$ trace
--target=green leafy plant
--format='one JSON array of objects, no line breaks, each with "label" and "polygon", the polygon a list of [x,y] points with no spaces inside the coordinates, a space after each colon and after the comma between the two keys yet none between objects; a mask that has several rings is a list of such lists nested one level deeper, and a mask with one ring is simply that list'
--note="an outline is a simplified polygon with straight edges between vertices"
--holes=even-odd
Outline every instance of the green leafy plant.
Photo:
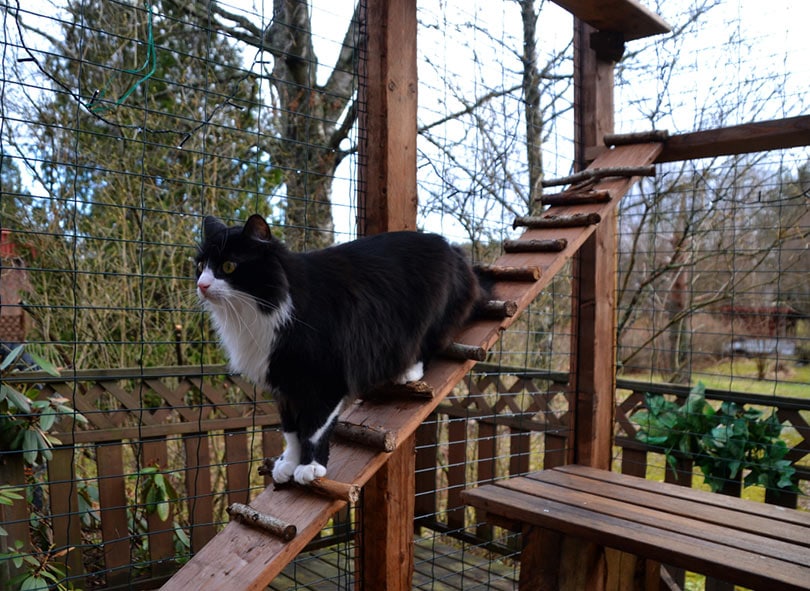
[{"label": "green leafy plant", "polygon": [[166,521],[169,516],[171,502],[178,498],[177,492],[167,477],[161,472],[157,466],[143,467],[138,474],[133,475],[133,477],[140,479],[140,486],[141,502],[149,514],[156,513],[162,521]]},{"label": "green leafy plant", "polygon": [[72,584],[64,582],[66,575],[66,566],[56,561],[73,548],[64,549],[58,552],[43,552],[31,553],[24,550],[24,544],[22,540],[16,540],[11,549],[4,553],[0,553],[0,561],[10,560],[17,570],[22,569],[20,573],[12,578],[8,583],[10,589],[16,589],[20,591],[68,591],[74,588]]},{"label": "green leafy plant", "polygon": [[645,394],[645,407],[632,415],[631,419],[639,428],[636,436],[639,441],[663,449],[668,463],[675,469],[678,455],[692,461],[703,471],[705,481],[713,491],[720,490],[729,480],[737,480],[744,474],[743,484],[747,486],[758,484],[772,489],[795,490],[795,469],[785,457],[789,450],[786,443],[780,437],[782,426],[774,413],[765,418],[763,411],[753,408],[746,408],[734,402],[724,401],[717,410],[705,400],[705,385],[698,383],[691,391],[683,405],[668,400],[662,395]]},{"label": "green leafy plant", "polygon": [[[25,490],[21,487],[3,486],[0,489],[0,505],[4,505],[9,506],[13,505],[15,501],[23,500],[24,498],[23,494]],[[0,536],[5,536],[9,533],[0,525]]]},{"label": "green leafy plant", "polygon": [[[50,433],[56,423],[63,417],[70,417],[79,422],[86,423],[86,418],[68,405],[69,400],[61,396],[53,395],[46,399],[37,399],[38,391],[34,388],[23,391],[18,390],[3,382],[0,386],[0,447],[7,450],[19,450],[27,464],[34,465],[41,461],[50,460],[52,456],[50,450],[53,445],[62,443],[57,437]],[[23,358],[24,346],[20,345],[13,349],[0,363],[0,378],[5,378],[15,370],[15,364]],[[50,362],[29,352],[28,354],[40,368],[51,375],[58,376],[59,372]]]},{"label": "green leafy plant", "polygon": [[[168,475],[156,464],[151,466],[143,467],[138,472],[128,475],[130,479],[134,480],[139,502],[130,506],[128,513],[128,528],[131,535],[136,541],[132,548],[132,563],[137,570],[150,563],[149,550],[150,536],[146,535],[150,530],[148,516],[155,515],[163,522],[168,522],[171,512],[171,505],[178,497],[176,490],[172,484]],[[171,522],[175,535],[175,542],[176,548],[181,548],[185,545],[190,547],[190,541],[184,531],[178,526],[177,522]],[[189,555],[188,548],[184,554]],[[166,530],[170,527],[167,523]]]}]

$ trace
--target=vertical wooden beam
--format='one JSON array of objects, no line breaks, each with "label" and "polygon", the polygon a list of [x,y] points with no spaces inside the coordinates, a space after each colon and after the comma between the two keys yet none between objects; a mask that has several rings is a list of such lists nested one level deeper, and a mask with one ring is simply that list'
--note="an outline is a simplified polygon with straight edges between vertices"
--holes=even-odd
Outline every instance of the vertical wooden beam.
[{"label": "vertical wooden beam", "polygon": [[[365,44],[360,66],[361,71],[359,124],[361,136],[359,151],[358,232],[364,235],[400,230],[415,230],[417,206],[416,171],[417,101],[416,0],[367,0],[364,16]],[[357,554],[358,584],[367,591],[386,590],[406,591],[411,589],[414,560],[413,553],[413,532],[415,489],[415,438],[413,436],[392,454],[388,461],[366,485],[360,517],[360,546]]]},{"label": "vertical wooden beam", "polygon": [[182,436],[185,453],[185,481],[187,493],[189,499],[189,533],[192,551],[196,553],[215,535],[216,531],[213,519],[213,503],[210,468],[211,464],[208,436],[206,433],[193,433]]},{"label": "vertical wooden beam", "polygon": [[75,472],[75,465],[77,450],[72,446],[59,446],[52,450],[52,460],[47,463],[48,477],[50,484],[50,496],[54,551],[68,550],[63,562],[68,568],[68,573],[74,585],[82,588],[87,582],[79,577],[84,574],[82,551],[82,530],[80,516],[78,509],[78,479]]},{"label": "vertical wooden beam", "polygon": [[357,566],[359,587],[364,591],[411,591],[414,567],[413,536],[415,481],[415,439],[411,437],[391,454],[387,462],[364,487]]},{"label": "vertical wooden beam", "polygon": [[[148,544],[151,563],[152,577],[158,577],[169,574],[175,570],[176,566],[173,561],[174,553],[174,505],[170,505],[169,515],[164,522],[155,510],[147,508]],[[143,440],[141,444],[141,467],[157,467],[159,471],[166,472],[168,464],[168,453],[166,437]],[[139,486],[144,486],[144,481],[139,481]]]},{"label": "vertical wooden beam", "polygon": [[588,151],[603,146],[603,138],[606,133],[614,133],[614,71],[615,62],[607,58],[601,58],[591,46],[591,37],[598,32],[583,21],[574,19],[574,37],[575,83],[574,94],[575,116],[575,169],[580,170],[585,169],[591,156],[587,155]]},{"label": "vertical wooden beam", "polygon": [[123,465],[122,442],[99,443],[96,448],[96,458],[98,474],[98,487],[101,525],[103,544],[102,546],[106,569],[106,582],[108,586],[125,585],[130,579],[130,537],[127,510],[130,503],[125,487],[125,474]]},{"label": "vertical wooden beam", "polygon": [[[571,382],[575,389],[576,399],[573,459],[578,463],[605,469],[610,469],[615,383],[615,314],[614,304],[616,283],[616,217],[612,214],[603,219],[596,231],[586,242],[574,259],[573,314],[575,324]],[[575,23],[575,117],[576,165],[579,170],[587,167],[586,152],[600,143],[604,134],[613,131],[613,85],[614,63],[610,57],[601,57],[592,47],[593,28],[577,19]]]},{"label": "vertical wooden beam", "polygon": [[359,144],[359,196],[358,230],[360,234],[367,235],[396,230],[415,230],[417,205],[416,170],[417,102],[416,0],[367,0],[365,15],[365,49],[361,58],[360,103],[359,122],[361,138]]}]

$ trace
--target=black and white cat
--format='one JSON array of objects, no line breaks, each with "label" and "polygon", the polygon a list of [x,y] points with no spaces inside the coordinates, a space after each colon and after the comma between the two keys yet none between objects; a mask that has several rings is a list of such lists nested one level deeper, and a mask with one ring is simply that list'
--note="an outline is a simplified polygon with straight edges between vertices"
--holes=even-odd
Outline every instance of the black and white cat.
[{"label": "black and white cat", "polygon": [[197,294],[210,315],[234,371],[242,373],[259,386],[274,391],[281,415],[285,449],[273,468],[273,481],[307,483],[325,475],[329,452],[329,437],[344,403],[368,389],[390,381],[401,383],[420,379],[429,357],[448,345],[453,333],[461,327],[483,296],[483,290],[462,250],[452,247],[439,235],[408,232],[382,234],[308,253],[292,253],[272,233],[262,216],[252,215],[243,226],[228,227],[215,217],[204,218],[203,239],[197,259]]}]

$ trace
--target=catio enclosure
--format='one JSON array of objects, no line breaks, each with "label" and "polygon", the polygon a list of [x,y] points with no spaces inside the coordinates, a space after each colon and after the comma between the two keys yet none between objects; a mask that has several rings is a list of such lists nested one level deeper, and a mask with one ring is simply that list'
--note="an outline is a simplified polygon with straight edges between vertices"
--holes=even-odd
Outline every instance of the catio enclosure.
[{"label": "catio enclosure", "polygon": [[[413,519],[387,522],[406,542],[374,530],[380,492],[404,494],[375,476],[364,489],[364,499],[340,510],[271,584],[272,589],[346,589],[392,577],[373,568],[396,543],[413,542],[413,589],[514,589],[520,536],[482,522],[459,498],[465,487],[575,461],[609,462],[618,471],[808,509],[810,434],[809,148],[807,38],[791,22],[808,9],[800,2],[774,1],[765,19],[754,0],[643,3],[673,30],[638,31],[653,20],[645,11],[617,24],[627,44],[605,34],[595,63],[585,27],[568,10],[597,23],[589,2],[272,2],[54,2],[3,2],[3,62],[0,88],[1,339],[5,348],[0,403],[0,581],[46,572],[60,588],[158,588],[228,523],[227,505],[255,499],[271,482],[257,469],[281,450],[280,423],[270,396],[229,372],[195,296],[192,263],[204,214],[235,222],[259,211],[294,251],[319,248],[369,233],[404,228],[438,232],[467,249],[475,263],[493,263],[520,234],[515,217],[541,213],[542,180],[565,176],[604,154],[603,133],[668,130],[672,139],[656,162],[656,176],[639,180],[617,206],[615,290],[597,296],[615,305],[615,360],[589,331],[582,258],[560,265],[553,279],[428,416],[414,436]],[[580,400],[589,373],[615,378],[613,446],[586,450]],[[703,415],[749,418],[763,434],[744,464],[706,438],[689,411],[699,405]],[[682,417],[694,449],[656,430]],[[704,584],[696,575],[672,572],[689,589]],[[729,150],[742,135],[750,150]],[[613,276],[609,259],[601,259],[603,276]]]}]

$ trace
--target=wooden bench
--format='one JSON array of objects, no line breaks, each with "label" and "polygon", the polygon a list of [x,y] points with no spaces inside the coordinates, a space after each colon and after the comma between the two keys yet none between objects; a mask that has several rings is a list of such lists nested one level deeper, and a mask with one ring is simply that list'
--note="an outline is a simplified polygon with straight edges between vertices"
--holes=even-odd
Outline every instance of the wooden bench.
[{"label": "wooden bench", "polygon": [[486,512],[489,522],[524,532],[521,560],[520,587],[522,591],[604,589],[660,589],[660,564],[670,565],[754,589],[766,591],[810,589],[810,513],[744,500],[572,464],[463,491],[462,501]]}]

